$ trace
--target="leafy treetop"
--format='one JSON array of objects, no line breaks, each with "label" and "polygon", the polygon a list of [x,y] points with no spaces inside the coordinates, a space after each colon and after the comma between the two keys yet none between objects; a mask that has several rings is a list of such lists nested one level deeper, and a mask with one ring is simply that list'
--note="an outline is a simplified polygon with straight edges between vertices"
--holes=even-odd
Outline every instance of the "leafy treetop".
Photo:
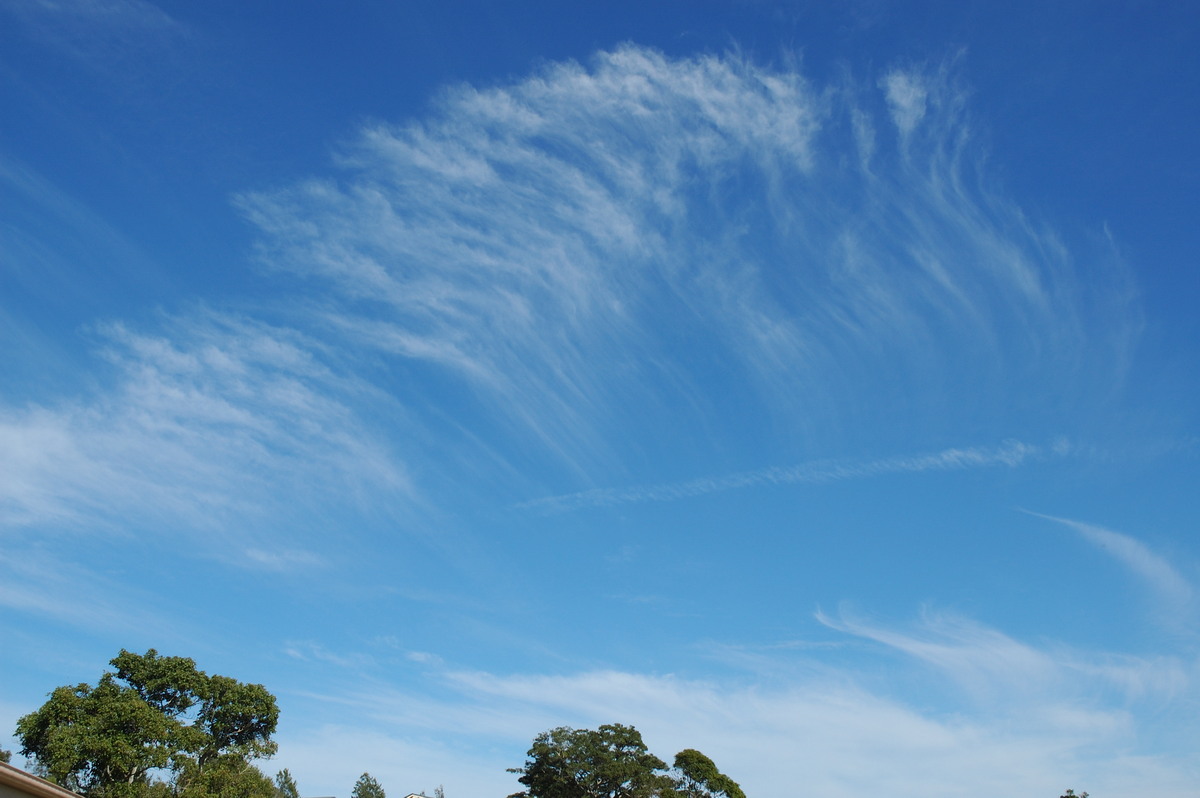
[{"label": "leafy treetop", "polygon": [[352,798],[385,798],[385,792],[381,784],[368,773],[364,772],[357,781],[352,792]]},{"label": "leafy treetop", "polygon": [[278,798],[300,798],[297,782],[292,776],[287,768],[285,768],[277,773],[275,780]]},{"label": "leafy treetop", "polygon": [[279,719],[275,698],[261,685],[245,684],[224,676],[207,676],[190,658],[161,656],[153,648],[142,655],[123,650],[110,662],[116,671],[104,673],[95,686],[85,684],[55,688],[42,708],[19,719],[16,732],[23,751],[50,780],[92,797],[152,785],[152,773],[170,772],[178,792],[188,787],[198,796],[210,789],[227,789],[215,781],[234,779],[244,788],[270,786],[270,780],[248,765],[249,760],[273,754],[277,745],[269,739]]},{"label": "leafy treetop", "polygon": [[746,798],[740,786],[730,778],[719,771],[714,762],[701,752],[694,749],[686,749],[677,754],[674,760],[674,767],[678,775],[676,785],[679,793],[688,798]]},{"label": "leafy treetop", "polygon": [[668,771],[666,763],[649,752],[640,734],[634,727],[608,723],[596,730],[561,727],[539,734],[529,749],[524,767],[509,770],[520,775],[519,780],[527,789],[508,798],[746,798],[741,789],[733,780],[721,773],[707,756],[691,748],[676,755],[674,771]]}]

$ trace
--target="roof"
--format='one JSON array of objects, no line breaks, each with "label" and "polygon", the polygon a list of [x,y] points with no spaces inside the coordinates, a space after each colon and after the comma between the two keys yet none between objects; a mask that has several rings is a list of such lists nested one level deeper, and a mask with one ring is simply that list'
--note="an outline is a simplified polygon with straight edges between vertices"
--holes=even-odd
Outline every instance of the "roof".
[{"label": "roof", "polygon": [[37,798],[80,798],[77,794],[45,779],[36,776],[6,763],[0,762],[0,784]]}]

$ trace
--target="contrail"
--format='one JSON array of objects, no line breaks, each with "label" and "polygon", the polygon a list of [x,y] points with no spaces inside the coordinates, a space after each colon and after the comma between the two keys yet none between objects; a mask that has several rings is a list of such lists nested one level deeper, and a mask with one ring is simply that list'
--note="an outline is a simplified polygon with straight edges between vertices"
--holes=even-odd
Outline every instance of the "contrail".
[{"label": "contrail", "polygon": [[785,467],[774,467],[678,482],[618,488],[602,488],[535,499],[517,504],[517,509],[532,509],[550,513],[567,512],[588,507],[602,507],[634,503],[674,501],[697,496],[760,485],[834,482],[897,473],[914,473],[930,471],[952,471],[994,466],[1016,467],[1031,458],[1049,454],[1061,456],[1069,452],[1069,445],[1059,441],[1049,450],[1016,440],[1008,440],[996,447],[949,448],[933,453],[892,457],[862,462],[821,460]]}]

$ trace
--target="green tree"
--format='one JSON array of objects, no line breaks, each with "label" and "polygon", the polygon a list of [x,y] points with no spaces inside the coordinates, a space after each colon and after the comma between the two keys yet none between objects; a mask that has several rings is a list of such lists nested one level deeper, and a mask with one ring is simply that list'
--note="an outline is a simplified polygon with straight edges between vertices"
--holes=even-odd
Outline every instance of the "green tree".
[{"label": "green tree", "polygon": [[368,773],[364,772],[357,781],[352,792],[352,798],[385,798],[385,792],[381,784]]},{"label": "green tree", "polygon": [[1077,795],[1076,794],[1073,789],[1067,789],[1063,795],[1059,798],[1088,798],[1088,794],[1086,791],[1082,792]]},{"label": "green tree", "polygon": [[720,771],[709,757],[694,749],[686,749],[677,754],[674,760],[674,768],[677,774],[676,781],[676,790],[686,798],[745,798],[745,794],[737,783]]},{"label": "green tree", "polygon": [[89,794],[89,798],[178,798],[173,786],[161,780],[152,780],[147,782],[129,783],[115,783],[97,787]]},{"label": "green tree", "polygon": [[190,761],[185,763],[175,782],[175,795],[171,798],[278,798],[276,787],[272,780],[238,754],[227,753],[210,760],[202,767],[196,762]]},{"label": "green tree", "polygon": [[567,727],[553,729],[537,736],[528,752],[524,767],[509,770],[521,774],[519,780],[527,789],[514,794],[509,798],[648,798],[673,794],[674,782],[666,773],[666,763],[648,751],[640,733],[634,727],[607,723],[596,730],[578,730]]},{"label": "green tree", "polygon": [[278,772],[275,778],[278,798],[300,798],[300,795],[297,784],[287,768]]},{"label": "green tree", "polygon": [[152,649],[142,656],[123,650],[111,662],[116,672],[105,672],[95,686],[84,684],[56,688],[42,708],[18,720],[17,733],[24,754],[52,781],[93,798],[149,794],[156,785],[154,773],[172,773],[179,792],[206,784],[211,765],[213,779],[238,777],[245,782],[259,771],[248,772],[238,766],[256,757],[269,756],[277,749],[271,739],[279,714],[274,698],[262,685],[244,684],[223,676],[208,676],[189,658],[160,656]]},{"label": "green tree", "polygon": [[11,759],[12,753],[6,749],[0,748],[0,762],[6,763],[10,763]]}]

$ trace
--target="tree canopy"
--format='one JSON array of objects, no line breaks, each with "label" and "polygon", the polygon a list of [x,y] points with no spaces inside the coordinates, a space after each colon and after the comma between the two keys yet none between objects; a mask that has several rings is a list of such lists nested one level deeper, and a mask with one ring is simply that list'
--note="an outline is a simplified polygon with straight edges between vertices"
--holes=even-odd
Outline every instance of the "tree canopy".
[{"label": "tree canopy", "polygon": [[673,770],[668,770],[665,762],[649,752],[640,734],[634,727],[607,723],[596,730],[561,727],[540,734],[534,740],[523,767],[509,770],[521,774],[518,780],[527,788],[508,798],[746,798],[741,789],[733,780],[721,773],[707,756],[693,749],[687,749],[676,756]]},{"label": "tree canopy", "polygon": [[285,768],[276,774],[275,781],[276,789],[278,798],[300,798],[298,786],[296,781],[287,768]]},{"label": "tree canopy", "polygon": [[674,760],[674,768],[677,774],[676,788],[686,798],[745,798],[744,793],[738,784],[719,770],[711,759],[696,749],[686,749],[677,754]]},{"label": "tree canopy", "polygon": [[[176,778],[173,798],[280,798],[275,783],[257,768],[236,754],[224,754],[208,761],[203,768],[193,762],[187,762]],[[148,798],[159,798],[151,794]]]},{"label": "tree canopy", "polygon": [[[270,739],[279,718],[275,699],[262,685],[245,684],[224,676],[207,676],[191,658],[160,656],[153,648],[142,655],[123,650],[110,663],[116,671],[103,673],[96,685],[83,684],[56,688],[42,707],[18,720],[17,733],[24,756],[31,757],[52,781],[90,796],[137,792],[137,788],[150,788],[154,774],[171,774],[177,792],[191,791],[198,798],[205,793],[273,798],[273,785],[248,761],[273,754],[277,747]],[[263,783],[270,792],[262,793]]]},{"label": "tree canopy", "polygon": [[368,773],[364,772],[356,782],[352,792],[352,798],[385,798],[385,792],[381,784]]}]

